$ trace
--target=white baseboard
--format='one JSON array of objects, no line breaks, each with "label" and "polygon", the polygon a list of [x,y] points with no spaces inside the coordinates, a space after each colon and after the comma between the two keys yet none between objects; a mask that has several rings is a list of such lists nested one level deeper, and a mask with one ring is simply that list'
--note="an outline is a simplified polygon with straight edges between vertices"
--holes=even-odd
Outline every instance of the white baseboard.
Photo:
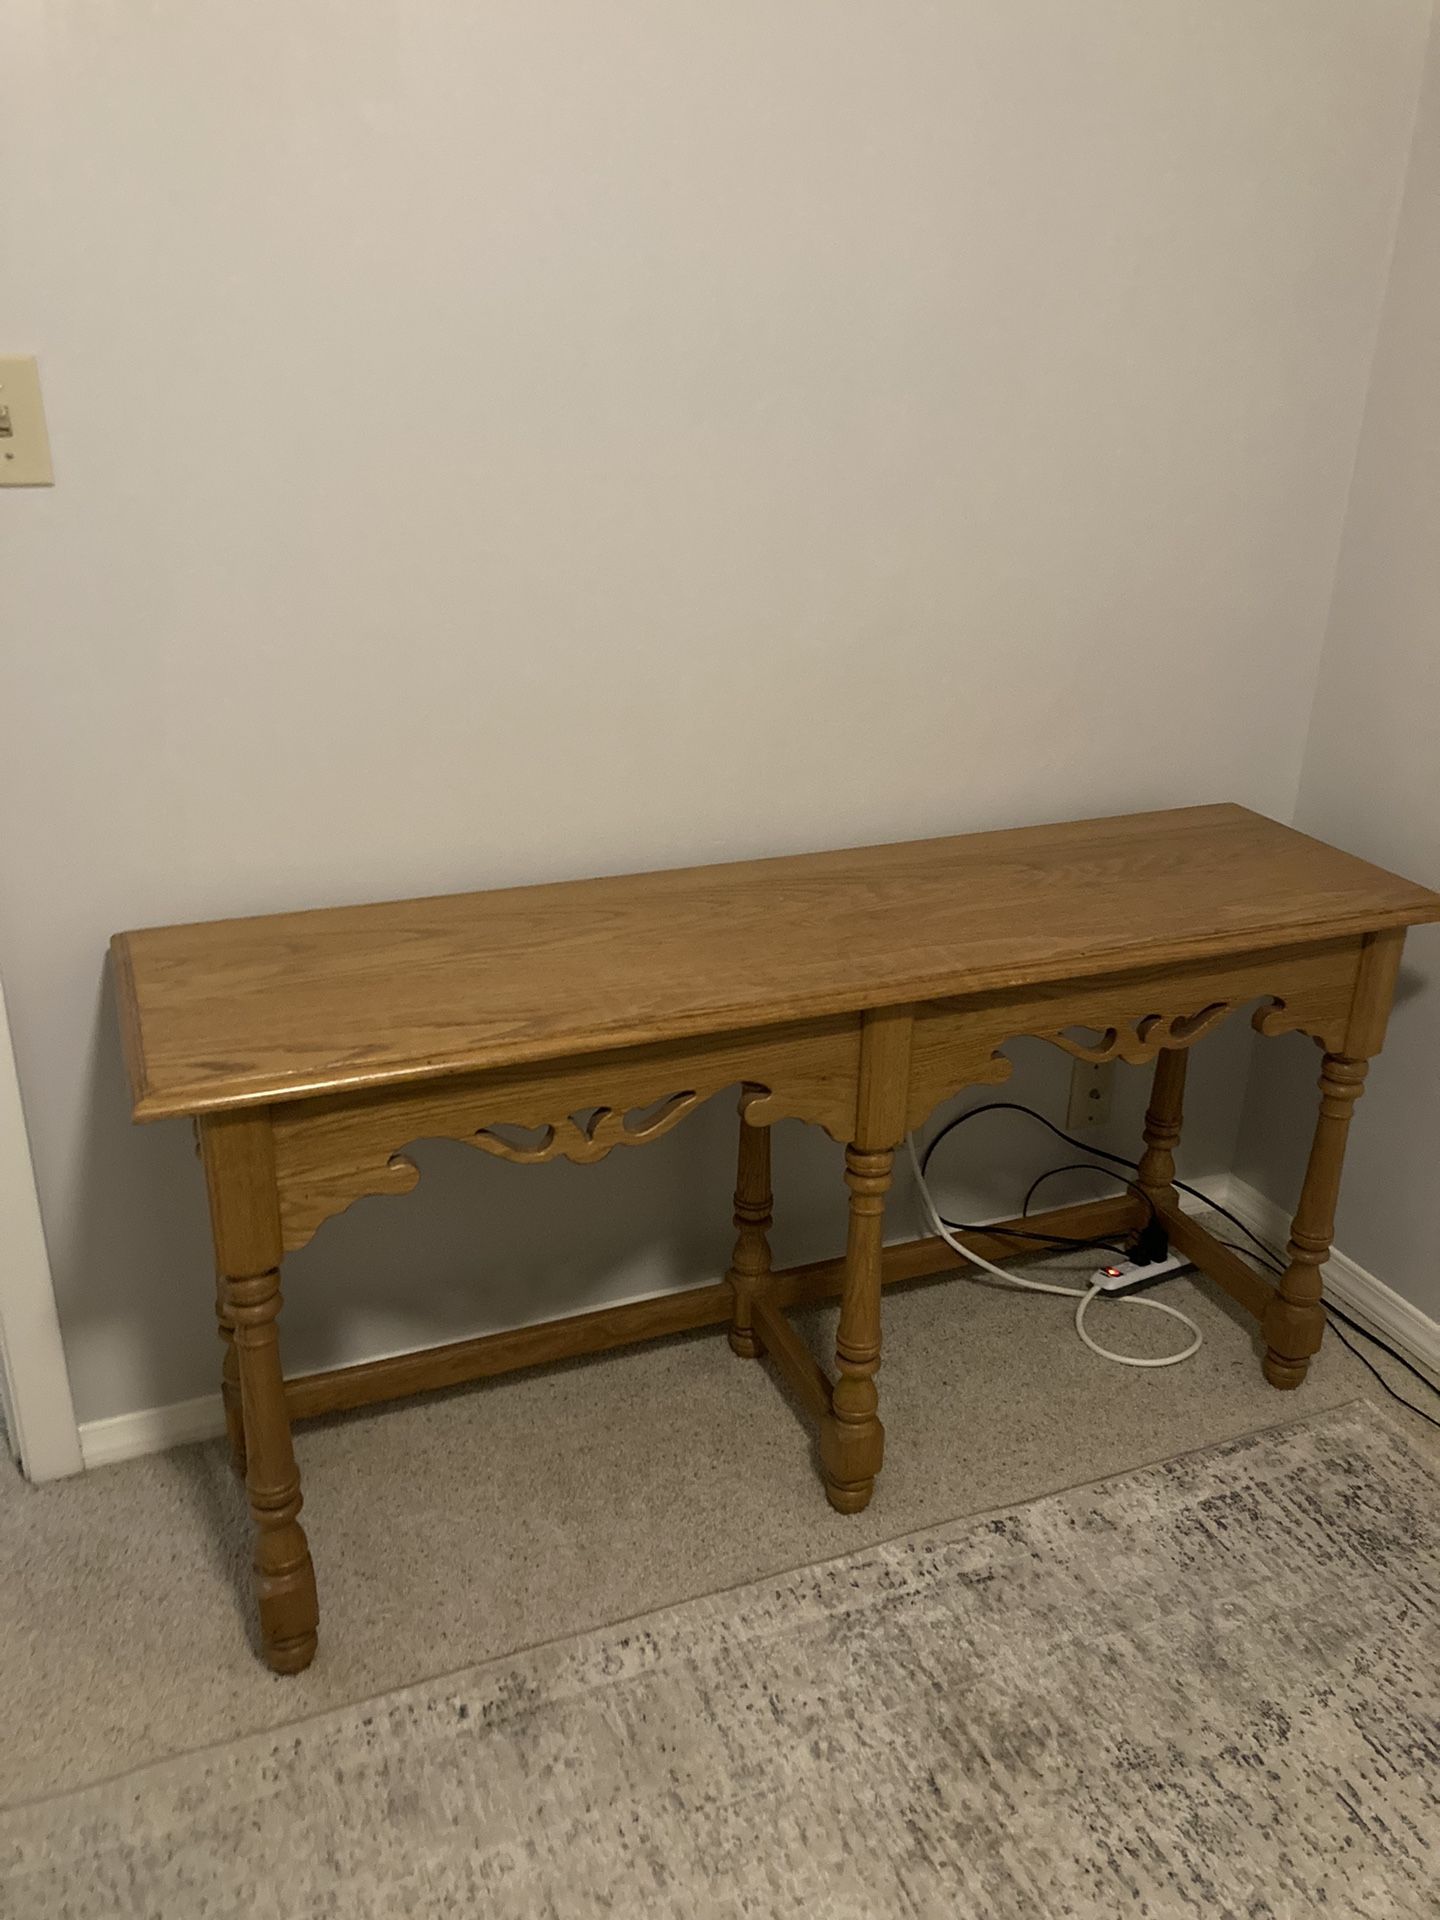
[{"label": "white baseboard", "polygon": [[[1322,1271],[1326,1293],[1355,1317],[1358,1324],[1389,1342],[1440,1390],[1440,1325],[1345,1254],[1336,1251]],[[82,1424],[79,1429],[83,1463],[89,1469],[224,1434],[225,1424],[221,1397],[218,1393]],[[1283,1248],[1291,1224],[1285,1211],[1248,1183],[1231,1175],[1208,1179],[1207,1190],[1276,1248]]]},{"label": "white baseboard", "polygon": [[[1321,1272],[1326,1295],[1353,1316],[1359,1325],[1392,1345],[1440,1391],[1440,1324],[1344,1253],[1335,1249]],[[1209,1183],[1216,1199],[1277,1249],[1284,1248],[1291,1223],[1287,1212],[1250,1184],[1233,1175]]]},{"label": "white baseboard", "polygon": [[223,1405],[218,1392],[193,1399],[82,1423],[79,1428],[82,1461],[87,1470],[192,1442],[212,1438],[225,1432]]}]

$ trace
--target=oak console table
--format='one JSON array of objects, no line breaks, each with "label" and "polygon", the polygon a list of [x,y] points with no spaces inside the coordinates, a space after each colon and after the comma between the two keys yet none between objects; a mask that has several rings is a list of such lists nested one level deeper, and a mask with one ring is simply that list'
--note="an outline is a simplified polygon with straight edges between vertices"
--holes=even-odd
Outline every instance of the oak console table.
[{"label": "oak console table", "polygon": [[[281,1673],[304,1669],[316,1650],[317,1606],[290,1421],[714,1323],[740,1356],[769,1354],[818,1422],[825,1492],[843,1513],[866,1507],[883,1459],[877,1390],[883,1285],[961,1264],[939,1239],[882,1246],[882,1214],[896,1147],[947,1095],[1007,1077],[1006,1041],[1040,1035],[1082,1059],[1156,1063],[1138,1183],[1180,1249],[1263,1324],[1265,1376],[1278,1388],[1297,1387],[1323,1337],[1321,1286],[1350,1111],[1383,1037],[1406,926],[1440,919],[1437,895],[1236,806],[1219,805],[797,857],[131,932],[111,944],[136,1119],[195,1118],[214,1228],[227,1430],[254,1517],[255,1579],[265,1659]],[[325,1374],[284,1379],[277,1341],[281,1260],[361,1196],[408,1193],[420,1176],[402,1149],[426,1137],[457,1139],[522,1166],[563,1156],[585,1164],[666,1134],[700,1103],[737,1084],[741,1119],[733,1262],[723,1283]],[[1188,1048],[1247,1001],[1260,1033],[1306,1032],[1323,1051],[1319,1116],[1282,1279],[1273,1285],[1179,1210],[1173,1176]],[[772,1272],[769,1125],[785,1116],[820,1125],[844,1150],[850,1227],[842,1259]],[[1130,1193],[1026,1219],[1032,1232],[1105,1237],[1141,1226],[1147,1201]],[[785,1309],[840,1295],[834,1379],[794,1333]],[[988,1258],[1015,1257],[1015,1243],[998,1231],[970,1237]]]}]

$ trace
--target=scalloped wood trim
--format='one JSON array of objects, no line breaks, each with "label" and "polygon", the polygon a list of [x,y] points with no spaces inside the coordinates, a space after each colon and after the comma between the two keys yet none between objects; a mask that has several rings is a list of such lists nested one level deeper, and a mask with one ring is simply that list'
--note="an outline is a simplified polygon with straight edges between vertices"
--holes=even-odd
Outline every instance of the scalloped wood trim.
[{"label": "scalloped wood trim", "polygon": [[[744,1084],[742,1107],[749,1124],[761,1126],[792,1117],[818,1124],[843,1145],[854,1135],[860,1022],[848,1018],[707,1041],[601,1053],[584,1060],[447,1080],[419,1088],[307,1101],[273,1109],[277,1183],[285,1251],[305,1245],[322,1223],[363,1197],[409,1193],[419,1181],[419,1169],[402,1149],[424,1138],[454,1139],[516,1164],[538,1164],[562,1156],[583,1164],[597,1163],[616,1147],[645,1144],[671,1130],[705,1101],[733,1085]],[[504,1128],[529,1130],[533,1141],[511,1139]]]},{"label": "scalloped wood trim", "polygon": [[1163,1050],[1189,1047],[1249,1001],[1267,999],[1253,1017],[1257,1030],[1268,1035],[1302,1030],[1328,1049],[1338,1048],[1345,1038],[1363,947],[1358,939],[1305,948],[1273,950],[1221,965],[1208,963],[1187,969],[1147,969],[1133,974],[1029,990],[1019,996],[996,994],[922,1007],[916,1016],[906,1125],[918,1126],[941,1100],[967,1087],[1000,1083],[1013,1071],[1003,1046],[1019,1037],[1040,1037],[1084,1060],[1144,1064]]}]

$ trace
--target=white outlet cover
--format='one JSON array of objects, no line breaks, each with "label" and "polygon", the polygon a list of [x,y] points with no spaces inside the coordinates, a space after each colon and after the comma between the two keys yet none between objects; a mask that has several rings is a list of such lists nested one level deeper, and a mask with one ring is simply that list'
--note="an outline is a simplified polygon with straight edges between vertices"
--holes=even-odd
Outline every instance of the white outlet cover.
[{"label": "white outlet cover", "polygon": [[0,486],[50,486],[55,482],[36,359],[32,357],[0,356]]},{"label": "white outlet cover", "polygon": [[1078,1059],[1073,1063],[1067,1106],[1067,1131],[1073,1133],[1105,1125],[1111,1117],[1115,1068],[1114,1061],[1098,1063]]}]

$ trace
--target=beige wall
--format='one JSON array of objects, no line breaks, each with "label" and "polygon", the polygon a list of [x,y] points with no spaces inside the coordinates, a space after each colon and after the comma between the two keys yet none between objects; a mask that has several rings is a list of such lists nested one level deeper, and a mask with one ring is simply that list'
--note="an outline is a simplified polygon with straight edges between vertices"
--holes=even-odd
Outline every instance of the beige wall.
[{"label": "beige wall", "polygon": [[[522,0],[466,9],[423,0],[170,0],[104,7],[7,0],[0,211],[7,344],[41,354],[59,485],[0,499],[6,633],[0,694],[0,949],[76,1397],[84,1419],[204,1392],[214,1375],[201,1192],[183,1127],[130,1131],[101,957],[116,926],[816,846],[1229,796],[1285,817],[1291,810],[1411,123],[1428,5],[1419,0],[956,0],[730,0]],[[712,1112],[649,1153],[525,1176],[438,1148],[415,1200],[361,1207],[294,1265],[287,1314],[294,1357],[352,1356],[711,1273],[724,1252],[729,1123]],[[834,1238],[838,1192],[825,1148],[789,1140],[795,1236]],[[1228,1161],[1236,1111],[1217,1079],[1197,1154]]]},{"label": "beige wall", "polygon": [[[1440,888],[1440,33],[1430,47],[1413,151],[1297,803],[1295,824]],[[1440,1318],[1440,1248],[1434,1225],[1440,1158],[1440,927],[1410,934],[1398,1003],[1384,1052],[1373,1068],[1353,1125],[1336,1244],[1433,1317]],[[1315,1054],[1304,1048],[1258,1049],[1240,1144],[1239,1170],[1278,1199],[1291,1201],[1301,1171],[1307,1112],[1313,1110]]]}]

